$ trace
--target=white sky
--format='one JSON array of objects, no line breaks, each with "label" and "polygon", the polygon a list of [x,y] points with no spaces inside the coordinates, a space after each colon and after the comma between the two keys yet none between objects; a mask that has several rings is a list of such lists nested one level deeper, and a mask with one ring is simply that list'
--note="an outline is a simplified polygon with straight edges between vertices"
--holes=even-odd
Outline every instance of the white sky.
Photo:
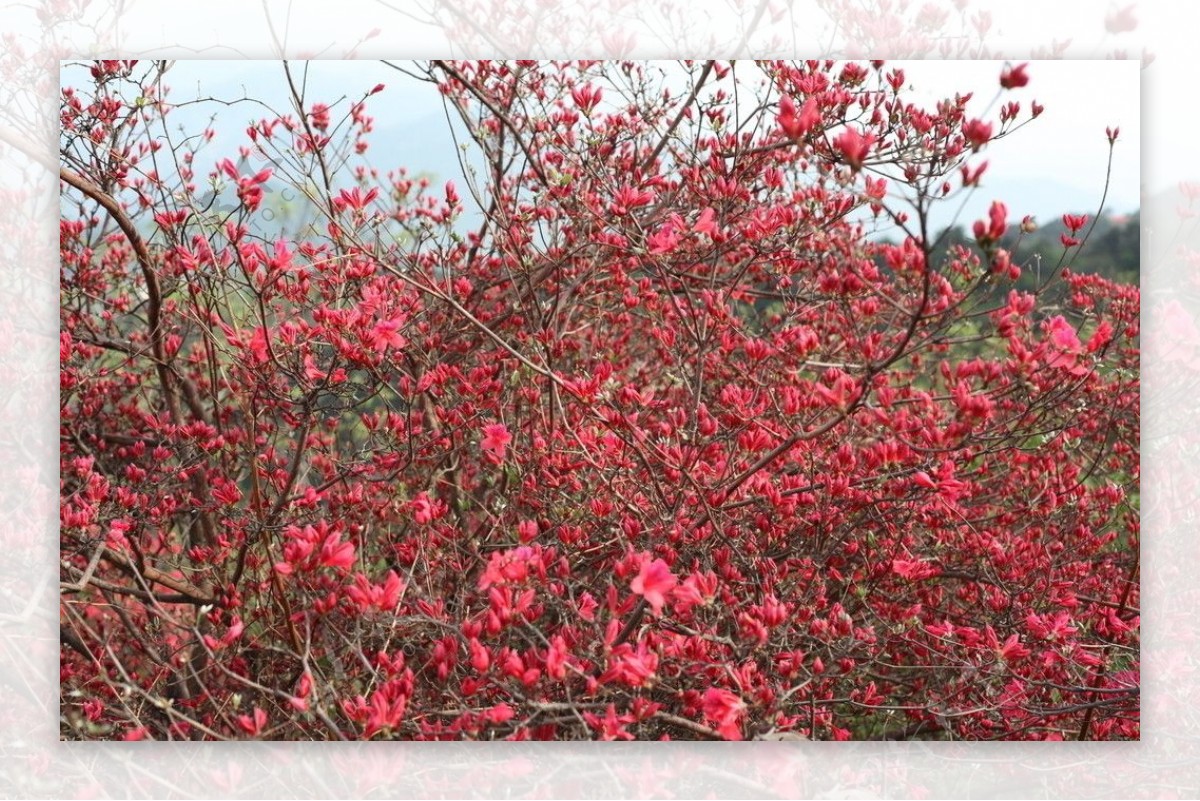
[{"label": "white sky", "polygon": [[[1102,195],[1109,149],[1104,127],[1119,126],[1121,133],[1115,149],[1106,210],[1123,214],[1140,208],[1140,64],[1135,61],[1056,61],[1030,61],[1028,86],[1000,92],[998,78],[1005,61],[892,61],[888,64],[904,69],[913,100],[926,107],[958,92],[974,92],[968,113],[996,122],[1002,103],[1020,101],[1023,119],[1034,99],[1046,107],[1042,116],[1011,136],[991,144],[972,161],[986,160],[990,163],[979,190],[970,195],[956,221],[967,225],[984,215],[993,198],[1005,201],[1016,219],[1032,213],[1045,225],[1065,212],[1095,212]],[[373,162],[383,170],[405,165],[411,172],[431,171],[440,179],[453,178],[454,152],[442,127],[412,129],[423,116],[442,113],[437,93],[376,61],[316,61],[309,64],[308,89],[310,100],[333,101],[343,96],[356,98],[379,82],[388,87],[368,103],[378,131],[405,131],[409,138],[373,136]],[[262,98],[280,110],[288,107],[280,63],[268,61],[178,61],[166,76],[176,103],[199,96]],[[217,132],[220,139],[207,155],[226,155],[245,140],[242,133],[249,118],[263,116],[260,107],[241,106],[207,108],[176,117],[203,126],[211,113],[218,113]],[[960,204],[944,204],[933,223],[938,227],[950,223]]]},{"label": "white sky", "polygon": [[[1140,205],[1140,64],[1135,61],[1031,61],[1027,70],[1030,80],[1026,87],[1004,91],[984,118],[994,121],[1002,104],[1012,101],[1021,102],[1023,119],[1034,99],[1046,108],[1031,124],[1009,137],[991,144],[979,155],[990,163],[977,202],[990,204],[989,187],[1010,186],[1018,189],[1018,196],[998,198],[1018,207],[1023,203],[1036,205],[1039,184],[1061,184],[1063,193],[1078,200],[1072,211],[1093,211],[1103,192],[1109,148],[1104,129],[1108,126],[1121,128],[1113,153],[1112,174],[1106,207],[1113,212],[1135,211]],[[913,86],[914,98],[933,99],[978,86],[968,108],[981,117],[999,90],[998,77],[1005,62],[983,61],[891,62],[905,70],[907,82]]]}]

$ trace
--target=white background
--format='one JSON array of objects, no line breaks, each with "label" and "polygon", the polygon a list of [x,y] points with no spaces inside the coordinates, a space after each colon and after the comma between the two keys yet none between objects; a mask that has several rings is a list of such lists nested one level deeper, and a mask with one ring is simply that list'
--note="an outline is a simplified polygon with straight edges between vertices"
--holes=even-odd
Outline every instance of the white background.
[{"label": "white background", "polygon": [[[517,3],[488,0],[397,5],[375,2],[324,4],[206,2],[200,4],[54,1],[42,4],[10,4],[0,9],[0,30],[7,36],[0,61],[0,155],[0,450],[0,554],[0,794],[11,797],[998,797],[1196,797],[1200,792],[1200,694],[1197,683],[1196,514],[1200,443],[1193,398],[1200,398],[1198,232],[1179,182],[1200,180],[1195,144],[1200,118],[1194,99],[1196,13],[1188,3],[1141,2],[1132,10],[1138,26],[1125,32],[1105,22],[1126,4],[931,0],[899,11],[895,2],[709,3],[673,0],[643,6],[626,1]],[[680,55],[937,56],[937,47],[964,44],[968,56],[1025,60],[1054,52],[1074,59],[1154,56],[1141,74],[1145,141],[1141,149],[1143,181],[1164,202],[1145,206],[1143,481],[1143,742],[1110,744],[649,744],[611,745],[245,744],[59,744],[57,740],[57,418],[56,110],[57,60],[85,56],[161,58],[514,56],[605,56],[617,51],[639,59]],[[913,33],[922,5],[946,12],[933,29]],[[1086,102],[1104,107],[1124,93],[1092,93]]]}]

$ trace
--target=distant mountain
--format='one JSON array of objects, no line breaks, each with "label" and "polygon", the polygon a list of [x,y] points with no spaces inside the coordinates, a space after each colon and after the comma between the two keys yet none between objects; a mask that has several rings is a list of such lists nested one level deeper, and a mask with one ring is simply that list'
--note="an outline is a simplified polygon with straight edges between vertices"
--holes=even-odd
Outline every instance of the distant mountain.
[{"label": "distant mountain", "polygon": [[[1022,275],[1017,284],[1017,289],[1032,290],[1037,286],[1039,276],[1046,277],[1060,264],[1077,273],[1094,273],[1122,283],[1140,284],[1141,264],[1141,211],[1130,214],[1124,213],[1104,215],[1098,218],[1089,213],[1083,227],[1074,235],[1082,244],[1066,247],[1060,237],[1068,232],[1061,214],[1047,215],[1039,220],[1036,230],[1022,235],[1018,225],[1010,223],[1009,232],[1000,242],[1000,246],[1010,250],[1016,263],[1022,266]],[[959,245],[975,248],[975,237],[966,227],[961,225],[941,231],[934,253],[934,263],[947,259],[950,249]]]},{"label": "distant mountain", "polygon": [[[937,231],[955,223],[968,227],[976,220],[986,218],[991,203],[997,199],[1008,206],[1010,220],[1018,222],[1026,215],[1031,215],[1040,226],[1060,219],[1063,213],[1096,215],[1104,187],[1098,186],[1092,199],[1078,186],[1051,179],[1007,179],[998,177],[990,182],[986,175],[981,186],[964,202],[951,200],[935,205],[931,217],[932,227]],[[1128,214],[1136,212],[1139,206],[1116,203],[1110,198],[1106,204],[1105,213]],[[962,211],[955,215],[962,206]]]}]

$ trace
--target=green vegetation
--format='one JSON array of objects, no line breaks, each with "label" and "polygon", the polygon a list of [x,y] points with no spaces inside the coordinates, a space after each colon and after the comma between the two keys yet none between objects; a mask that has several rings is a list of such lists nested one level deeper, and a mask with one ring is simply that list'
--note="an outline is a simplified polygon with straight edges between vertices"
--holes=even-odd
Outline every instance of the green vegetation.
[{"label": "green vegetation", "polygon": [[[1069,267],[1073,272],[1098,274],[1108,279],[1127,284],[1138,284],[1140,275],[1140,211],[1130,215],[1103,216],[1097,219],[1090,216],[1085,226],[1077,235],[1082,245],[1065,248],[1059,236],[1068,232],[1060,219],[1038,222],[1037,228],[1029,233],[1023,233],[1019,224],[1012,225],[998,245],[1012,252],[1013,261],[1021,266],[1023,272],[1015,288],[1024,291],[1032,291],[1063,267]],[[940,233],[934,247],[934,264],[943,264],[951,248],[958,245],[974,248],[975,240],[966,226],[956,226]]]}]

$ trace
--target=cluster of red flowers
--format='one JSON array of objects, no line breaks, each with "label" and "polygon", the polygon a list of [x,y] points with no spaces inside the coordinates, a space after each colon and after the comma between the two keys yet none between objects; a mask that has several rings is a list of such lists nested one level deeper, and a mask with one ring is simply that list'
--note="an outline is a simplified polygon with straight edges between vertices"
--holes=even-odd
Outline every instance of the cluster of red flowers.
[{"label": "cluster of red flowers", "polygon": [[[170,106],[151,65],[103,66],[91,87],[64,90],[61,354],[63,713],[67,737],[524,739],[801,738],[1136,739],[1138,642],[1138,289],[1059,272],[1033,293],[1014,288],[1024,253],[1001,250],[1009,208],[997,199],[974,238],[942,261],[900,203],[979,190],[980,151],[1023,121],[1016,103],[997,122],[968,116],[965,95],[926,110],[905,100],[903,73],[886,65],[811,61],[746,67],[694,61],[664,75],[640,63],[434,62],[419,66],[464,120],[484,169],[467,195],[367,163],[365,101],[317,103],[250,125],[244,151],[275,165],[257,171],[225,159],[209,175],[192,172],[211,135],[180,139],[170,175],[149,158]],[[315,198],[312,223],[292,237],[271,229],[265,189],[282,183]],[[1000,92],[1019,90],[1030,82],[1026,64],[1004,68]],[[868,236],[865,219],[894,223],[889,240]],[[210,186],[229,203],[201,201]]]}]

